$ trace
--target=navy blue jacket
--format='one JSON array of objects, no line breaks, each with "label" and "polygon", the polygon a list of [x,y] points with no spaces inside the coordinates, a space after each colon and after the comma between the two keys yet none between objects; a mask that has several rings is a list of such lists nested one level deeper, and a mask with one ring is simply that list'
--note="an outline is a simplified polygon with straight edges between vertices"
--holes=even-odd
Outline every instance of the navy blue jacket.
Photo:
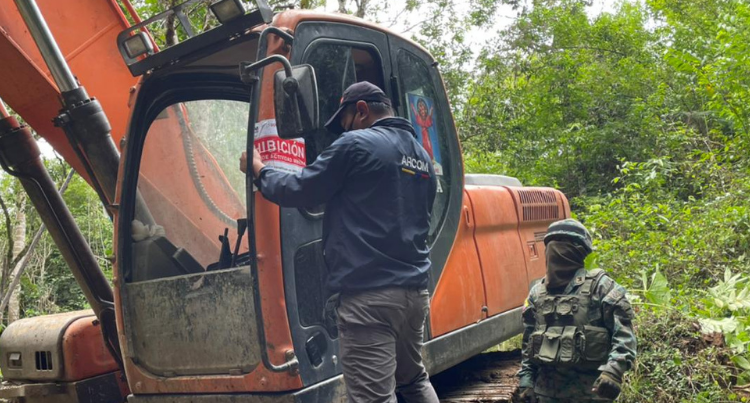
[{"label": "navy blue jacket", "polygon": [[436,193],[436,180],[433,166],[427,153],[417,141],[414,129],[409,121],[398,117],[378,120],[368,129],[350,131],[343,134],[319,155],[315,161],[295,175],[266,167],[261,170],[259,177],[260,191],[268,200],[286,207],[311,207],[326,203],[323,225],[323,239],[325,260],[329,270],[328,285],[331,292],[366,290],[389,286],[427,286],[427,272],[430,266],[428,239],[431,212]]}]

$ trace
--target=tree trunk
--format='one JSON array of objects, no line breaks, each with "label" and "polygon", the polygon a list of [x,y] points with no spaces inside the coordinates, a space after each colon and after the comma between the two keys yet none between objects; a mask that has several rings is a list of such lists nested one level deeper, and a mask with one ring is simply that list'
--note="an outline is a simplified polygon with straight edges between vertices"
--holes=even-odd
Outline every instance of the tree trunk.
[{"label": "tree trunk", "polygon": [[[26,245],[26,217],[25,210],[26,200],[22,195],[22,199],[18,205],[15,218],[15,224],[13,228],[13,259],[15,260],[19,254],[23,251]],[[11,293],[8,305],[8,324],[20,319],[20,293],[21,287],[20,282],[16,282],[16,286],[8,291]],[[13,279],[11,276],[9,283],[13,285]]]},{"label": "tree trunk", "polygon": [[[15,320],[19,319],[20,309],[19,299],[20,289],[20,279],[23,275],[25,269],[31,261],[32,254],[46,229],[44,223],[40,226],[27,248],[25,244],[26,227],[25,204],[26,200],[24,196],[20,202],[19,211],[22,215],[19,217],[17,212],[17,223],[23,223],[23,232],[15,232],[18,225],[14,226],[14,232],[7,235],[13,238],[13,260],[15,264],[12,274],[5,276],[10,278],[9,283],[10,294],[5,293],[0,300],[0,322],[2,324],[3,314],[7,305],[9,308],[9,323]],[[66,190],[71,181],[75,171],[71,169],[58,191],[62,195]],[[15,317],[11,314],[14,310],[11,304],[15,304],[15,309],[16,313]],[[4,203],[0,197],[0,204],[4,207]],[[44,269],[42,269],[42,281],[44,276]],[[25,254],[21,257],[17,256],[21,253]],[[19,241],[21,244],[20,248],[18,245]]]},{"label": "tree trunk", "polygon": [[[23,275],[25,269],[30,263],[32,256],[32,252],[40,240],[46,229],[45,225],[43,223],[34,236],[25,255],[17,262],[11,276],[12,280],[9,288],[18,289],[17,292],[14,292],[9,295],[5,295],[0,303],[0,312],[5,311],[6,306],[10,305],[11,301],[14,296],[17,297],[20,293],[20,279]],[[9,322],[12,320],[9,314]]]},{"label": "tree trunk", "polygon": [[[0,195],[0,207],[2,210],[3,216],[5,220],[6,234],[5,233],[6,238],[5,245],[3,245],[3,250],[8,250],[0,261],[1,265],[0,290],[3,294],[3,299],[7,295],[6,290],[7,284],[9,283],[8,278],[10,274],[10,269],[12,258],[12,251],[13,229],[12,222],[9,211],[1,194]],[[0,309],[0,323],[2,323],[4,318],[4,310]]]},{"label": "tree trunk", "polygon": [[356,16],[363,19],[366,13],[369,0],[355,0],[355,5],[356,3],[357,9],[354,16]]},{"label": "tree trunk", "polygon": [[[367,7],[371,0],[354,0],[353,3],[356,8],[353,14],[354,15],[360,18],[364,18],[367,12]],[[349,14],[346,8],[346,4],[348,0],[338,0],[338,12],[340,13]]]},{"label": "tree trunk", "polygon": [[[172,14],[167,17],[166,21],[165,42],[167,47],[170,47],[178,43],[177,26],[178,23],[175,14]],[[169,1],[164,1],[162,5],[165,10],[170,9],[177,5],[177,0],[167,0]]]}]

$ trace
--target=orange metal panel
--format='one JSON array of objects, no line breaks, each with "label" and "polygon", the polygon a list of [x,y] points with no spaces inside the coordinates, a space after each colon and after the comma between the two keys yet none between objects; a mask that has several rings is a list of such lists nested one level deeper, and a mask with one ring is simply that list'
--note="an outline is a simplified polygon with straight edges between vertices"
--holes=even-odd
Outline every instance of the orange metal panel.
[{"label": "orange metal panel", "polygon": [[560,220],[570,216],[570,211],[567,199],[563,193],[557,190],[550,188],[524,187],[523,188],[509,187],[511,193],[516,206],[516,211],[519,218],[519,234],[524,245],[523,251],[527,264],[529,282],[541,278],[546,274],[545,249],[543,239],[548,227],[552,222]]},{"label": "orange metal panel", "polygon": [[[116,47],[116,35],[130,25],[112,0],[37,0],[38,5],[50,29],[73,72],[91,96],[99,100],[111,123],[113,140],[118,144],[125,131],[128,113],[127,102],[129,90],[137,80],[130,75]],[[54,127],[51,122],[60,109],[59,92],[51,77],[47,68],[15,5],[14,0],[0,0],[0,51],[3,61],[0,65],[0,97],[43,137],[80,173],[86,177],[81,165],[60,129]]]},{"label": "orange metal panel", "polygon": [[62,347],[65,371],[63,381],[78,381],[118,370],[118,366],[104,344],[100,326],[94,324],[95,318],[91,316],[75,320],[66,330],[62,340]]},{"label": "orange metal panel", "polygon": [[77,172],[83,172],[83,168],[61,130],[53,126],[52,119],[60,109],[59,94],[56,87],[47,76],[28,60],[22,49],[0,28],[0,51],[3,61],[0,65],[0,97],[54,147]]},{"label": "orange metal panel", "polygon": [[507,188],[494,186],[465,186],[474,209],[475,223],[475,235],[486,292],[488,316],[504,312],[522,305],[528,293],[528,283],[526,263],[522,244],[518,231],[518,218],[511,193]]},{"label": "orange metal panel", "polygon": [[482,308],[485,304],[485,298],[480,263],[474,236],[474,216],[468,194],[464,191],[463,206],[463,212],[451,253],[444,268],[432,297],[431,302],[430,324],[432,337],[436,337],[477,322],[483,318]]}]

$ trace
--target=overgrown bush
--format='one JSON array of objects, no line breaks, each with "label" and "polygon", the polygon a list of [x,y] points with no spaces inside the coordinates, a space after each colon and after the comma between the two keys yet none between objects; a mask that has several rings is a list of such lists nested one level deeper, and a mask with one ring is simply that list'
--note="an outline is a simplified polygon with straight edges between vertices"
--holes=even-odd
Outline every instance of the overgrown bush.
[{"label": "overgrown bush", "polygon": [[731,352],[723,344],[720,337],[716,339],[702,334],[694,318],[678,309],[652,309],[647,308],[639,310],[635,324],[638,338],[638,358],[635,368],[626,377],[623,393],[618,402],[629,403],[657,402],[661,403],[684,402],[709,402],[736,401],[738,397],[729,389],[729,382],[734,379],[734,371],[730,360]]},{"label": "overgrown bush", "polygon": [[518,176],[525,185],[555,186],[569,195],[573,212],[593,231],[597,253],[591,264],[607,269],[618,281],[640,297],[637,321],[640,346],[638,362],[620,402],[718,402],[742,399],[739,386],[750,384],[749,332],[750,218],[750,87],[747,82],[750,71],[750,6],[743,0],[653,0],[620,2],[613,12],[592,17],[585,7],[592,3],[579,0],[507,1],[518,6],[518,17],[477,59],[477,74],[466,86],[468,93],[457,119],[468,155],[465,159],[468,171]]},{"label": "overgrown bush", "polygon": [[[622,169],[623,175],[618,178],[622,188],[610,195],[573,199],[572,204],[598,241],[597,246],[598,263],[613,271],[625,285],[633,285],[640,277],[640,272],[660,270],[678,290],[684,288],[704,288],[723,278],[726,268],[735,273],[749,273],[750,269],[750,206],[747,199],[750,185],[749,180],[733,180],[720,188],[701,188],[700,197],[691,196],[682,200],[668,178],[685,174],[672,172],[676,168],[662,161],[637,164],[626,164]],[[704,171],[712,168],[704,166]]]},{"label": "overgrown bush", "polygon": [[[574,199],[573,204],[578,216],[591,230],[595,238],[596,251],[590,264],[606,269],[635,296],[634,305],[639,308],[636,323],[639,343],[637,367],[628,377],[621,402],[701,402],[746,401],[737,386],[750,382],[750,356],[748,352],[750,321],[750,283],[746,274],[750,272],[750,230],[750,204],[747,200],[750,180],[720,172],[721,186],[714,186],[707,181],[691,190],[695,193],[684,198],[685,187],[674,185],[687,175],[710,177],[717,167],[700,160],[684,160],[678,165],[662,159],[633,164],[623,164],[619,179],[620,189],[608,195]],[[736,174],[742,166],[736,166],[726,170]]]}]

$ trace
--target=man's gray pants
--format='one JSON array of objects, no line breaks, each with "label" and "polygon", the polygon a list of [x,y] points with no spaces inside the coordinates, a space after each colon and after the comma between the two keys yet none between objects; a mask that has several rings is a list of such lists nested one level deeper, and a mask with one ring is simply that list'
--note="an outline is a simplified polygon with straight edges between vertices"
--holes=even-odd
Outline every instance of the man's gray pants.
[{"label": "man's gray pants", "polygon": [[392,287],[351,294],[342,294],[337,312],[341,360],[349,403],[396,403],[395,389],[410,403],[438,403],[438,399],[422,362],[421,352],[425,319],[429,310],[429,295],[427,290]]}]

